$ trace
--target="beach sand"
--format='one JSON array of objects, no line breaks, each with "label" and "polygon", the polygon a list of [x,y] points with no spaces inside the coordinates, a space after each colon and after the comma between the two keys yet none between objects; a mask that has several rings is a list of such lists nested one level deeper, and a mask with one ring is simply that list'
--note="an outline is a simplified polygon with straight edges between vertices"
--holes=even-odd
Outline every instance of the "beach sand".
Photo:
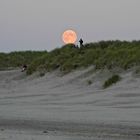
[{"label": "beach sand", "polygon": [[[116,84],[106,89],[101,88],[104,82],[112,73],[106,70],[95,72],[92,67],[79,70],[63,75],[58,71],[47,73],[44,77],[40,77],[36,74],[29,76],[19,70],[0,71],[0,140],[130,140],[136,140],[140,139],[140,77],[134,74],[132,70],[125,72],[121,72],[122,80]],[[88,84],[89,79],[93,84]]]}]

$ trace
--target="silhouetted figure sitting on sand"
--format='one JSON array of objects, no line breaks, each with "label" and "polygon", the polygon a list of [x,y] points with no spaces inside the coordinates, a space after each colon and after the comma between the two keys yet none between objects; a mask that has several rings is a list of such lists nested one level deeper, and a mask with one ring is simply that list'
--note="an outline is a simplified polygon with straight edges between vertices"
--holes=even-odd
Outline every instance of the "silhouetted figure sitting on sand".
[{"label": "silhouetted figure sitting on sand", "polygon": [[22,71],[23,73],[26,69],[27,71],[27,65],[24,64],[22,67]]},{"label": "silhouetted figure sitting on sand", "polygon": [[79,41],[80,45],[80,47],[83,47],[83,42],[82,37]]}]

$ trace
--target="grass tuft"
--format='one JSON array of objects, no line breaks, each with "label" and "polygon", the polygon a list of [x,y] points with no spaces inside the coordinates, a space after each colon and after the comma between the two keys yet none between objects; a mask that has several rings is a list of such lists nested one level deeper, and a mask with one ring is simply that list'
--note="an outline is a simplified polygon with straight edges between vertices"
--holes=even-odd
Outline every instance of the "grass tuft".
[{"label": "grass tuft", "polygon": [[107,88],[112,85],[116,83],[121,80],[121,77],[118,75],[113,75],[113,76],[106,80],[103,85],[103,88]]},{"label": "grass tuft", "polygon": [[89,80],[87,81],[88,85],[91,85],[93,83],[91,82],[93,81]]}]

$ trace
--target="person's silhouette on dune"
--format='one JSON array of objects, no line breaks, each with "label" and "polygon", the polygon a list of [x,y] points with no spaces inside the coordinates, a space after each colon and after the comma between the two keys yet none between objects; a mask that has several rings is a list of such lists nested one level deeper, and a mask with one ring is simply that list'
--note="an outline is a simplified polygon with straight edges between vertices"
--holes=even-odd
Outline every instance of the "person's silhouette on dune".
[{"label": "person's silhouette on dune", "polygon": [[83,42],[82,37],[79,41],[80,45],[80,47],[83,47]]},{"label": "person's silhouette on dune", "polygon": [[22,71],[23,73],[26,69],[27,71],[27,65],[24,64],[22,67]]}]

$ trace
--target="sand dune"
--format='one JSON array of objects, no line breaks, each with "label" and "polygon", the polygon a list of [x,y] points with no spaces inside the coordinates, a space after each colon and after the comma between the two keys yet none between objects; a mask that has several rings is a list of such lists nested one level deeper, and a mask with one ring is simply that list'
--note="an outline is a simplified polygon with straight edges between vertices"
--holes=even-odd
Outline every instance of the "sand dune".
[{"label": "sand dune", "polygon": [[[31,76],[27,77],[25,73],[23,73],[19,70],[3,71],[0,72],[0,126],[1,130],[0,135],[0,139],[13,140],[11,139],[23,140],[21,139],[34,140],[32,139],[49,140],[82,140],[98,139],[102,140],[107,139],[121,140],[130,139],[140,139],[140,79],[138,76],[134,76],[133,71],[124,72],[120,73],[123,78],[120,82],[107,89],[102,89],[103,82],[112,74],[108,71],[102,71],[94,72],[92,66],[90,68],[69,73],[70,74],[63,75],[58,71],[47,73],[44,77],[40,77],[35,74]],[[88,86],[88,80],[92,80],[92,84]]]}]

